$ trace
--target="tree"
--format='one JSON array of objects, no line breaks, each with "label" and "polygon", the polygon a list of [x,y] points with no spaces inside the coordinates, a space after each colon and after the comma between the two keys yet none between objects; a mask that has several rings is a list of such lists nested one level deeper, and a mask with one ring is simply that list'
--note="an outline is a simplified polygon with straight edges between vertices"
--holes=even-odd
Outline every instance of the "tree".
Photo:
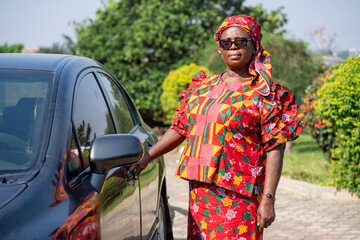
[{"label": "tree", "polygon": [[64,34],[62,35],[65,41],[65,43],[59,43],[57,42],[53,43],[51,47],[49,48],[40,48],[39,53],[48,53],[63,54],[67,54],[76,55],[76,50],[77,44],[72,40],[70,36]]},{"label": "tree", "polygon": [[[278,9],[270,11],[264,9],[259,5],[253,8],[243,6],[242,11],[252,16],[256,17],[261,25],[263,36],[262,44],[266,50],[270,52],[273,70],[272,80],[285,86],[287,90],[295,93],[299,102],[304,97],[306,87],[311,84],[312,80],[324,69],[320,59],[310,53],[307,46],[303,41],[292,39],[286,39],[284,36],[285,31],[283,28],[287,21],[286,17],[282,12],[282,6]],[[198,57],[195,62],[210,69],[213,73],[219,73],[225,71],[226,67],[220,55],[217,51],[217,46],[214,40],[210,39],[204,44],[204,48],[199,52]]]},{"label": "tree", "polygon": [[[211,37],[225,17],[239,13],[243,0],[222,0],[216,1],[196,0],[175,0],[170,3],[158,0],[139,1],[141,0],[129,1],[122,0],[118,1],[112,1],[103,9],[98,9],[95,20],[87,20],[81,23],[74,23],[78,39],[78,54],[96,59],[112,71],[133,97],[142,114],[148,119],[154,115],[158,117],[161,113],[160,103],[161,85],[169,70],[174,69],[194,61],[199,50],[203,48],[205,42]],[[276,21],[268,25],[276,27]]]},{"label": "tree", "polygon": [[46,47],[41,47],[39,51],[37,52],[40,53],[48,53],[61,54],[65,54],[65,51],[63,45],[57,42],[55,42],[55,44],[54,42],[50,48]]},{"label": "tree", "polygon": [[0,45],[0,53],[20,53],[23,47],[23,44],[15,44],[9,45],[6,43],[2,44],[4,45]]},{"label": "tree", "polygon": [[264,32],[263,47],[270,53],[273,70],[273,75],[272,77],[273,81],[280,83],[288,90],[296,94],[298,103],[305,95],[305,90],[312,82],[323,70],[323,65],[320,59],[310,53],[307,46],[303,41],[285,38],[280,34]]}]

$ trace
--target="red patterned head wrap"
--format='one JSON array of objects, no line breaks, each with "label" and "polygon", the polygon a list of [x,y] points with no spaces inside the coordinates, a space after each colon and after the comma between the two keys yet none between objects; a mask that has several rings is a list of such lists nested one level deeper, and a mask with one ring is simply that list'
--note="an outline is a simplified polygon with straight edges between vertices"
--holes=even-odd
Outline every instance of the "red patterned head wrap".
[{"label": "red patterned head wrap", "polygon": [[251,37],[255,46],[256,53],[251,62],[249,66],[249,73],[254,76],[259,76],[258,81],[255,87],[258,92],[263,95],[268,95],[270,92],[271,77],[272,71],[270,56],[268,52],[264,50],[261,44],[262,35],[261,32],[261,27],[258,21],[253,17],[245,15],[237,15],[226,18],[215,33],[214,38],[218,46],[218,51],[221,53],[222,50],[219,44],[220,37],[224,30],[230,27],[239,27],[246,31]]}]

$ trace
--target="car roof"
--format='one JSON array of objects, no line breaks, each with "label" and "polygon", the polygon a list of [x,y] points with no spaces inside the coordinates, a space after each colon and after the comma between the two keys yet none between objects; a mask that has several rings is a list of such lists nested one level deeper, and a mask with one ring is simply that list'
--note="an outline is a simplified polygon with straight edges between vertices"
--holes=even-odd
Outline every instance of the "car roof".
[{"label": "car roof", "polygon": [[71,60],[79,61],[82,62],[91,63],[91,65],[99,65],[96,62],[88,58],[81,57],[77,56],[57,54],[42,54],[34,53],[36,54],[26,53],[0,53],[0,69],[14,69],[31,70],[48,71],[55,72],[62,69],[65,64]]}]

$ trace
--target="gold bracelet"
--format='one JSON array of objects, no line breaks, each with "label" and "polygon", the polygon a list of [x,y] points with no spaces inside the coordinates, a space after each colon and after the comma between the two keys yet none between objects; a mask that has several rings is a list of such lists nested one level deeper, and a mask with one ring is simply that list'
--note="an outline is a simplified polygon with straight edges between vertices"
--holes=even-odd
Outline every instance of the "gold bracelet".
[{"label": "gold bracelet", "polygon": [[273,200],[274,202],[276,199],[276,198],[270,194],[268,193],[264,193],[262,194],[269,198]]}]

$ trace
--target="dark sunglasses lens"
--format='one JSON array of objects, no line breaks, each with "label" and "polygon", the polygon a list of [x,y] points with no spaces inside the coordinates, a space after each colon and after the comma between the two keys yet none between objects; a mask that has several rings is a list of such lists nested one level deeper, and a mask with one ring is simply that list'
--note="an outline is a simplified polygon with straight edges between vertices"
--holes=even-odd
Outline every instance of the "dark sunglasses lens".
[{"label": "dark sunglasses lens", "polygon": [[232,44],[232,42],[230,41],[220,41],[220,45],[222,49],[223,48],[225,50],[231,49],[230,48]]},{"label": "dark sunglasses lens", "polygon": [[242,39],[237,39],[235,40],[235,44],[238,48],[242,48],[246,46],[247,44],[247,39],[245,38],[240,38]]}]

